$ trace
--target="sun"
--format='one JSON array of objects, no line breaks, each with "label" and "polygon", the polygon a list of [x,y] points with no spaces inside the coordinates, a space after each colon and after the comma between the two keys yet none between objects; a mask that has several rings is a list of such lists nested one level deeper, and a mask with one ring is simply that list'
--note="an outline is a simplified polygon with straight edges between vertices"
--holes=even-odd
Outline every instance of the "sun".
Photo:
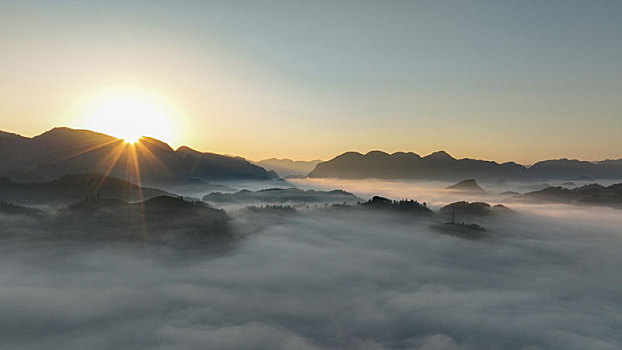
[{"label": "sun", "polygon": [[132,137],[127,137],[123,138],[123,141],[128,144],[134,144],[139,141],[142,136],[137,137],[135,136],[130,136]]},{"label": "sun", "polygon": [[168,105],[163,101],[155,96],[139,91],[116,91],[100,94],[93,98],[89,102],[86,109],[85,128],[107,134],[122,139],[129,144],[137,143],[144,135],[167,142],[171,142],[174,129],[172,123],[174,117]]}]

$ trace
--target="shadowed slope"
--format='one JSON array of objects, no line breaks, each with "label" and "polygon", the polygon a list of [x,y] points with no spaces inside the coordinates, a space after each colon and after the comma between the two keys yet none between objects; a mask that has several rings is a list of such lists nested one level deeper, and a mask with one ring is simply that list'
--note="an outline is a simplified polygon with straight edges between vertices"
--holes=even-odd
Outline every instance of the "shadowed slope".
[{"label": "shadowed slope", "polygon": [[228,225],[230,218],[224,211],[211,208],[206,203],[185,201],[178,197],[164,196],[158,196],[146,201],[131,203],[115,199],[90,198],[75,204],[60,212],[53,224],[53,231],[75,238],[102,239],[106,240],[117,239],[143,241],[147,244],[164,242],[179,243],[186,240],[207,239],[227,240],[233,237]]},{"label": "shadowed slope", "polygon": [[446,187],[446,189],[450,190],[466,192],[477,193],[485,193],[486,191],[480,187],[476,181],[476,180],[472,179],[468,179],[459,182],[453,185]]},{"label": "shadowed slope", "polygon": [[152,138],[143,137],[135,144],[128,144],[117,138],[87,130],[76,130],[68,128],[55,128],[34,138],[26,138],[3,133],[0,139],[0,175],[21,181],[49,180],[63,175],[92,172],[119,177],[138,184],[163,182],[168,179],[179,179],[194,178],[210,180],[215,179],[271,179],[275,176],[258,166],[250,163],[242,158],[199,152],[183,146],[175,152],[168,144]]},{"label": "shadowed slope", "polygon": [[168,194],[167,192],[157,189],[141,187],[123,180],[96,174],[80,174],[78,175],[67,175],[52,181],[31,183],[18,183],[5,178],[0,178],[0,199],[15,203],[49,205],[64,205],[90,197],[97,197],[130,201],[135,201]]},{"label": "shadowed slope", "polygon": [[527,177],[527,169],[515,163],[508,163],[500,164],[488,161],[469,159],[456,159],[443,151],[435,152],[423,158],[413,152],[407,153],[400,152],[391,154],[379,151],[373,151],[364,155],[356,152],[347,152],[328,161],[320,163],[307,176],[314,178],[330,177],[337,178],[370,178],[393,179],[431,179],[450,180],[454,181],[468,177],[481,179],[502,178],[514,179]]},{"label": "shadowed slope", "polygon": [[527,193],[520,198],[524,200],[546,202],[554,202],[572,204],[578,204],[601,205],[617,207],[622,209],[622,183],[618,183],[607,187],[597,184],[591,184],[572,189],[568,189],[563,187],[551,187],[541,190]]},{"label": "shadowed slope", "polygon": [[472,178],[480,180],[496,180],[500,179],[515,180],[597,178],[622,179],[622,160],[610,160],[598,162],[592,162],[564,159],[539,162],[528,168],[514,162],[498,163],[490,161],[471,159],[456,159],[443,151],[433,153],[425,157],[421,157],[414,153],[406,153],[400,152],[389,154],[379,151],[373,151],[364,155],[357,152],[346,152],[328,161],[319,163],[307,176],[313,178],[342,178],[359,179],[368,178],[391,179],[417,179],[455,181],[466,178]]},{"label": "shadowed slope", "polygon": [[448,215],[453,214],[461,216],[488,216],[498,214],[509,214],[515,212],[503,205],[499,204],[492,206],[490,204],[482,202],[470,202],[461,201],[459,202],[452,203],[443,207],[439,210],[439,214]]}]

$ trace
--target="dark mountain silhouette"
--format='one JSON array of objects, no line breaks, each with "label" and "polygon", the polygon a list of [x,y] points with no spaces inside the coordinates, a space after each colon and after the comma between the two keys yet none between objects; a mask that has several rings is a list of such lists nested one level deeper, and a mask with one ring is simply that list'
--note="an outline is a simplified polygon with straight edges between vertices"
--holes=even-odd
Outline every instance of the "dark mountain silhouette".
[{"label": "dark mountain silhouette", "polygon": [[597,184],[591,184],[572,189],[568,189],[563,187],[549,187],[542,190],[530,192],[525,194],[522,199],[531,201],[550,202],[573,204],[582,204],[610,206],[622,208],[622,183],[618,183],[607,187]]},{"label": "dark mountain silhouette", "polygon": [[157,196],[147,200],[131,203],[119,199],[90,197],[57,211],[44,211],[0,201],[0,216],[17,218],[22,221],[26,229],[7,233],[0,230],[0,237],[6,237],[6,233],[23,239],[62,240],[132,241],[139,242],[144,245],[163,244],[177,245],[185,248],[206,250],[205,248],[221,251],[235,241],[236,234],[229,224],[231,218],[222,210],[212,208],[205,203],[196,201],[185,201],[181,197]]},{"label": "dark mountain silhouette", "polygon": [[20,135],[13,133],[6,132],[2,131],[0,131],[0,141],[5,140],[17,141],[21,139],[21,140],[25,140],[28,139]]},{"label": "dark mountain silhouette", "polygon": [[166,242],[172,240],[177,243],[182,239],[208,238],[213,239],[229,239],[233,237],[228,225],[230,218],[224,211],[211,208],[206,203],[185,201],[179,197],[163,196],[158,196],[141,202],[131,203],[116,199],[90,198],[70,206],[65,210],[60,211],[50,228],[54,232],[61,233],[66,237],[110,240],[117,239],[143,241],[150,244]]},{"label": "dark mountain silhouette", "polygon": [[360,208],[388,211],[400,213],[433,215],[433,213],[424,202],[423,204],[415,200],[400,200],[398,201],[379,196],[375,196],[366,202],[358,204]]},{"label": "dark mountain silhouette", "polygon": [[49,180],[68,174],[91,173],[107,174],[136,183],[156,184],[170,180],[189,179],[215,180],[226,179],[257,179],[264,180],[271,179],[276,176],[242,158],[200,152],[184,146],[174,151],[168,144],[152,138],[143,137],[134,145],[127,144],[122,140],[103,134],[87,130],[78,130],[67,128],[55,128],[31,139],[8,133],[0,133],[0,175],[19,181],[36,181]]},{"label": "dark mountain silhouette", "polygon": [[279,189],[281,188],[274,188],[257,191],[242,190],[235,193],[223,193],[217,192],[209,194],[203,197],[203,200],[207,202],[230,203],[341,203],[345,202],[350,203],[354,203],[361,200],[361,199],[348,192],[340,190],[326,191],[307,190],[307,191],[295,188]]},{"label": "dark mountain silhouette", "polygon": [[[428,208],[426,203],[421,203],[415,200],[410,200],[406,199],[400,200],[391,200],[391,199],[379,196],[375,196],[367,201],[358,203],[354,205],[348,204],[334,204],[325,208],[329,210],[341,212],[360,212],[371,211],[389,214],[397,214],[400,218],[419,217],[426,217],[430,219],[434,217],[434,212]],[[395,219],[399,217],[391,217]]]},{"label": "dark mountain silhouette", "polygon": [[488,216],[498,214],[504,214],[513,213],[515,212],[503,205],[499,204],[492,206],[490,204],[483,202],[470,202],[460,201],[445,206],[440,209],[439,213],[446,216],[449,215],[454,215],[458,218],[477,216],[479,217],[484,216]]},{"label": "dark mountain silhouette", "polygon": [[466,178],[472,178],[480,180],[496,180],[500,179],[515,180],[555,179],[617,178],[622,179],[622,160],[610,160],[598,162],[590,162],[564,159],[539,162],[528,168],[513,162],[509,162],[501,164],[491,161],[468,159],[457,159],[442,151],[436,152],[424,157],[411,152],[407,153],[401,152],[390,154],[379,151],[373,151],[364,155],[357,152],[348,152],[340,155],[328,161],[319,163],[307,176],[313,178],[343,178],[358,179],[369,178],[392,179],[432,179],[450,181],[456,181]]},{"label": "dark mountain silhouette", "polygon": [[482,239],[489,235],[487,229],[474,221],[501,214],[512,214],[516,212],[500,204],[492,206],[484,202],[474,202],[458,201],[442,207],[439,211],[439,215],[449,222],[433,224],[431,228],[438,232],[451,235],[462,238],[471,239]]},{"label": "dark mountain silhouette", "polygon": [[607,178],[618,179],[622,178],[622,160],[610,160],[595,162],[582,161],[574,159],[558,159],[556,160],[547,160],[536,163],[529,168],[529,172],[540,178],[576,180],[597,179],[605,179]]},{"label": "dark mountain silhouette", "polygon": [[249,206],[245,208],[246,212],[254,214],[267,215],[290,216],[295,215],[299,212],[297,210],[294,206],[286,205],[264,205],[260,206]]},{"label": "dark mountain silhouette", "polygon": [[453,185],[446,187],[446,189],[450,190],[466,192],[477,193],[485,193],[486,191],[480,187],[474,179],[468,179],[459,182]]},{"label": "dark mountain silhouette", "polygon": [[118,199],[126,201],[135,201],[169,194],[159,189],[141,187],[120,179],[91,173],[89,174],[67,175],[48,182],[18,183],[6,178],[0,178],[0,199],[15,203],[37,205],[66,205],[90,197],[98,197],[112,199]]},{"label": "dark mountain silhouette", "polygon": [[271,158],[256,162],[256,164],[268,170],[274,171],[283,177],[298,176],[306,176],[309,172],[313,170],[316,165],[321,162],[321,160],[303,161],[296,161],[289,159],[281,159]]},{"label": "dark mountain silhouette", "polygon": [[389,154],[379,151],[373,151],[364,155],[356,152],[347,152],[329,161],[320,163],[307,176],[314,178],[326,177],[345,178],[370,178],[393,179],[428,179],[455,180],[464,179],[465,177],[483,179],[496,179],[500,178],[515,179],[524,178],[528,176],[526,168],[514,163],[499,164],[495,162],[470,159],[455,159],[442,150],[423,157],[411,152],[407,153],[400,152]]}]

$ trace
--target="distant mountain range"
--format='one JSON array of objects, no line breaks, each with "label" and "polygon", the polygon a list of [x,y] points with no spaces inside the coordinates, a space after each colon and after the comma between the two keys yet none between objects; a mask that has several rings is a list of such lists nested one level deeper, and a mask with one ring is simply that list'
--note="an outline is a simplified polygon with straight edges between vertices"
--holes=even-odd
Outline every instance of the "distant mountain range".
[{"label": "distant mountain range", "polygon": [[392,179],[429,179],[453,181],[469,178],[480,180],[540,180],[553,179],[576,180],[603,179],[622,179],[622,159],[593,162],[563,159],[542,161],[528,167],[512,162],[499,164],[493,161],[470,159],[456,159],[442,150],[423,157],[413,153],[398,152],[391,154],[379,151],[373,151],[366,154],[347,152],[328,161],[294,161],[286,159],[266,159],[254,164],[242,158],[197,151],[185,146],[173,150],[168,144],[152,138],[144,137],[134,145],[127,144],[123,140],[107,135],[87,130],[79,130],[60,127],[31,138],[0,131],[0,176],[19,182],[48,181],[71,174],[95,173],[108,175],[142,185],[155,186],[194,184],[209,185],[209,181],[228,180],[271,180],[283,176],[307,176],[313,178],[341,178],[358,179],[369,178]]},{"label": "distant mountain range", "polygon": [[622,182],[608,186],[604,186],[597,184],[591,184],[571,189],[560,187],[551,187],[541,190],[527,193],[521,197],[516,198],[530,201],[547,202],[553,202],[569,204],[601,205],[622,208]]},{"label": "distant mountain range", "polygon": [[302,177],[306,176],[309,172],[313,170],[318,163],[322,162],[321,160],[303,161],[296,161],[289,159],[283,159],[269,158],[271,159],[266,159],[256,162],[256,164],[268,170],[275,171],[279,176],[284,177]]},{"label": "distant mountain range", "polygon": [[67,174],[93,173],[106,174],[136,183],[159,184],[170,180],[174,182],[187,179],[194,180],[233,180],[240,179],[266,180],[276,178],[277,175],[249,162],[242,158],[200,152],[184,146],[174,150],[167,144],[149,137],[143,137],[134,145],[127,144],[122,140],[103,134],[87,130],[78,130],[67,128],[55,128],[40,135],[30,138],[6,132],[0,132],[0,175],[20,182],[51,180]]},{"label": "distant mountain range", "polygon": [[411,152],[407,153],[401,152],[390,154],[379,151],[373,151],[366,154],[351,152],[344,153],[328,161],[319,163],[307,176],[311,178],[335,178],[358,179],[368,178],[391,179],[415,179],[455,181],[466,178],[481,180],[525,180],[558,179],[578,180],[585,179],[622,179],[622,160],[609,160],[596,162],[562,159],[541,161],[529,167],[523,166],[514,162],[509,162],[500,164],[493,161],[470,159],[457,159],[442,150],[423,157]]}]

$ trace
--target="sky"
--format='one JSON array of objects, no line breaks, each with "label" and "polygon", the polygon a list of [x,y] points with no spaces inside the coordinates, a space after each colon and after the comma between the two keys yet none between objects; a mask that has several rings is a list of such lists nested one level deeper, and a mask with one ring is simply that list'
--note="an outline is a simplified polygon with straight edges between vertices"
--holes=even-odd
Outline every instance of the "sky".
[{"label": "sky", "polygon": [[455,156],[530,163],[543,159],[568,157],[592,160],[622,157],[622,1],[151,1],[0,1],[0,129],[32,137],[59,125],[112,133],[137,128],[176,147],[184,145],[204,151],[238,155],[255,160],[272,157],[299,159],[328,159],[346,151],[413,151],[423,155],[442,149]]}]

